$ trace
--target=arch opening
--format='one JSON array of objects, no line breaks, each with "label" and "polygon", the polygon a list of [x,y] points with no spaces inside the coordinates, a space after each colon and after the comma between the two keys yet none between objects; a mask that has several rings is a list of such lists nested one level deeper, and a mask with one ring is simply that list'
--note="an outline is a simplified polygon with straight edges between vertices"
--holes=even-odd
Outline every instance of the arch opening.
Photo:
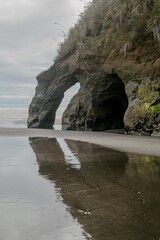
[{"label": "arch opening", "polygon": [[110,99],[105,101],[99,104],[96,109],[96,115],[98,115],[98,116],[95,121],[95,126],[94,130],[100,131],[103,130],[120,129],[124,128],[124,123],[123,119],[126,109],[126,107],[121,103],[120,99],[116,98],[112,98]]},{"label": "arch opening", "polygon": [[78,92],[80,88],[80,84],[78,81],[77,83],[68,89],[64,92],[64,96],[63,99],[56,112],[55,122],[53,127],[54,127],[55,130],[61,130],[62,128],[62,118],[63,114],[71,100]]}]

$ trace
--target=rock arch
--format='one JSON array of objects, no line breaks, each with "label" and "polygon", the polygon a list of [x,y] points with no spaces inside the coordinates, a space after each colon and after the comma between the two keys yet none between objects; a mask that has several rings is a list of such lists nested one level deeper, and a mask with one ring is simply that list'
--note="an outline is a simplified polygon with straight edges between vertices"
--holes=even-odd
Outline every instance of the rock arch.
[{"label": "rock arch", "polygon": [[123,128],[124,124],[123,120],[125,112],[128,106],[128,99],[126,94],[124,85],[122,81],[117,74],[108,74],[100,72],[92,73],[94,72],[87,72],[85,77],[85,81],[83,82],[81,87],[78,93],[74,96],[63,115],[62,120],[62,125],[63,129],[74,130],[93,130],[97,131],[101,130],[116,129]]},{"label": "rock arch", "polygon": [[125,92],[125,88],[123,83],[117,74],[108,74],[104,72],[84,71],[80,69],[73,70],[67,65],[55,67],[57,68],[52,67],[47,71],[42,73],[37,77],[38,85],[36,89],[36,93],[29,108],[28,127],[37,128],[50,128],[54,125],[56,112],[64,96],[64,92],[78,82],[80,83],[80,90],[71,100],[62,117],[62,128],[69,130],[102,130],[120,128],[124,128],[123,118],[128,105],[128,99]]},{"label": "rock arch", "polygon": [[[78,80],[79,70],[75,71],[72,73],[65,74],[68,69],[67,67],[65,72],[63,72],[63,68],[59,68],[59,71],[52,71],[52,68],[45,72],[43,72],[37,76],[38,85],[37,86],[35,96],[32,100],[32,101],[29,107],[29,114],[27,122],[28,127],[31,128],[52,128],[54,124],[55,120],[56,112],[61,102],[64,97],[64,92],[70,88],[75,84],[79,81]],[[59,72],[61,72],[61,76],[60,74]],[[47,72],[49,71],[50,73]]]}]

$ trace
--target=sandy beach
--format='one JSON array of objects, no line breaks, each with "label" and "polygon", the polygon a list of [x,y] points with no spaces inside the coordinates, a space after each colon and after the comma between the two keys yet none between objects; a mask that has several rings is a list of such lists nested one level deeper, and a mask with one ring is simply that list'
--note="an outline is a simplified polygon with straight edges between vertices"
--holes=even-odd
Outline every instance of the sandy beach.
[{"label": "sandy beach", "polygon": [[45,129],[37,129],[17,128],[0,128],[0,136],[3,137],[39,137],[58,138],[62,138],[66,139],[77,140],[91,143],[100,145],[104,147],[110,148],[122,151],[123,152],[136,153],[143,154],[147,155],[160,156],[160,138],[156,137],[134,136],[104,132],[74,131],[51,130]]},{"label": "sandy beach", "polygon": [[23,239],[34,240],[50,240],[54,239],[59,240],[65,239],[76,240],[86,240],[90,239],[103,240],[110,240],[117,239],[117,232],[119,240],[127,239],[132,240],[144,240],[159,239],[160,234],[159,225],[160,220],[159,211],[160,207],[159,200],[159,191],[160,187],[159,168],[160,170],[159,159],[160,154],[159,145],[159,138],[151,137],[142,137],[104,132],[64,131],[58,130],[33,129],[20,128],[0,128],[0,149],[1,154],[0,163],[0,239],[11,240]]}]

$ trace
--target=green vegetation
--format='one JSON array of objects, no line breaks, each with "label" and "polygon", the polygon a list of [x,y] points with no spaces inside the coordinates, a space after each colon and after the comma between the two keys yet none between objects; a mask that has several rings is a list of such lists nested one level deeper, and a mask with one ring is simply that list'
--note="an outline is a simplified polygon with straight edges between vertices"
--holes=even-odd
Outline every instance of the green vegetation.
[{"label": "green vegetation", "polygon": [[151,115],[153,115],[155,113],[159,113],[160,111],[160,103],[159,92],[156,88],[156,84],[153,80],[153,82],[149,82],[145,81],[139,85],[137,93],[137,97],[141,100],[140,109],[141,112],[148,113]]},{"label": "green vegetation", "polygon": [[137,170],[140,175],[145,177],[145,175],[148,179],[148,176],[151,176],[159,173],[159,168],[160,158],[158,157],[153,156],[141,155],[142,156],[137,156],[137,157],[139,160],[139,162],[136,167],[137,167]]},{"label": "green vegetation", "polygon": [[160,112],[160,103],[157,104],[153,106],[151,106],[151,110],[154,112]]},{"label": "green vegetation", "polygon": [[143,103],[141,107],[143,111],[147,113],[147,112],[151,114],[153,113],[154,114],[156,112],[160,112],[160,103],[157,104],[153,106],[152,107],[150,103],[146,102],[147,103]]},{"label": "green vegetation", "polygon": [[79,50],[79,58],[83,58],[82,59],[91,57],[96,54],[96,57],[100,56],[101,58],[106,57],[110,57],[111,58],[117,55],[121,55],[125,57],[128,52],[134,48],[134,46],[137,42],[140,43],[149,40],[154,40],[160,42],[160,0],[94,0],[86,6],[84,13],[82,13],[78,22],[73,28],[70,28],[67,36],[64,40],[64,42],[60,44],[58,52],[59,54],[59,58],[64,58],[77,49]]}]

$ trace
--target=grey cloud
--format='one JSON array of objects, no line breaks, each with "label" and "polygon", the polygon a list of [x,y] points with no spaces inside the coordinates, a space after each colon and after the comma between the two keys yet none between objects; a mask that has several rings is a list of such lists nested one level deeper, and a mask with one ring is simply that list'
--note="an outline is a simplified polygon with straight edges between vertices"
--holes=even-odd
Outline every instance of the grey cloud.
[{"label": "grey cloud", "polygon": [[[8,0],[1,3],[0,12],[0,32],[1,36],[0,41],[0,94],[7,94],[7,88],[10,95],[12,91],[16,94],[16,88],[10,87],[11,85],[21,83],[22,85],[27,83],[30,84],[36,84],[36,75],[50,66],[57,53],[58,44],[56,43],[63,41],[63,32],[67,32],[67,29],[75,22],[78,17],[78,15],[82,10],[82,3],[78,0],[29,0],[23,1],[25,8],[20,4],[21,0]],[[22,89],[17,88],[17,95],[20,91],[25,94],[33,94],[34,88],[32,91],[30,88],[26,89]],[[12,3],[12,7],[8,9],[4,6],[5,2]],[[13,10],[13,4],[15,1],[15,6]],[[8,10],[8,12],[4,12]]]}]

